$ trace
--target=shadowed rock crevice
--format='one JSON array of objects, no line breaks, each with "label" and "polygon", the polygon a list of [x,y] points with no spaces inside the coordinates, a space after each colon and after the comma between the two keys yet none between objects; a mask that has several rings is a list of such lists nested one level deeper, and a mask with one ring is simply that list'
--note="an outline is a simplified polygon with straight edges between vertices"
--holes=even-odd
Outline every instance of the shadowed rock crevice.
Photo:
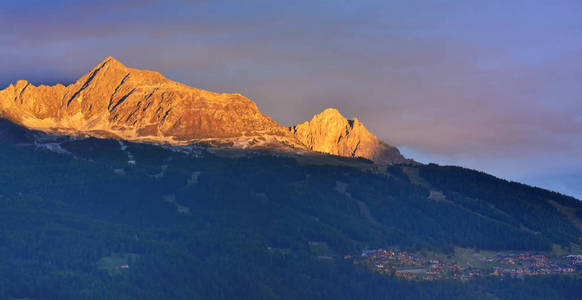
[{"label": "shadowed rock crevice", "polygon": [[113,109],[110,109],[110,108],[113,103],[113,99],[120,87],[124,84],[128,77],[129,77],[130,73],[126,73],[128,74],[121,80],[119,84],[115,89],[112,95],[111,96],[108,107],[108,110],[110,111]]},{"label": "shadowed rock crevice", "polygon": [[113,111],[121,104],[130,96],[135,92],[136,88],[135,88],[121,98],[109,111],[111,112]]},{"label": "shadowed rock crevice", "polygon": [[21,90],[19,95],[20,103],[21,104],[23,104],[23,98],[22,96],[25,91],[30,85],[31,84],[27,82],[23,89]]}]

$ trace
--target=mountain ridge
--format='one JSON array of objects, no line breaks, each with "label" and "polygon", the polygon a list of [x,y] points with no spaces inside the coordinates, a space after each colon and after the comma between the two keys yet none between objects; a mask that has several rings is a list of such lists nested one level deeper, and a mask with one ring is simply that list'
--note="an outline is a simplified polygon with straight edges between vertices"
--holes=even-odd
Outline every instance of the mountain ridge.
[{"label": "mountain ridge", "polygon": [[[178,145],[201,143],[217,147],[249,149],[273,149],[280,151],[318,152],[348,157],[363,157],[382,164],[400,163],[408,161],[395,148],[379,140],[364,127],[357,119],[347,120],[336,109],[328,109],[308,122],[290,127],[282,126],[260,111],[255,103],[239,93],[216,93],[185,85],[168,79],[158,72],[127,67],[110,55],[89,72],[70,85],[36,86],[24,80],[20,80],[0,92],[0,117],[27,128],[55,134],[68,135],[80,135],[143,142]],[[333,111],[333,122],[321,122],[319,116],[328,115]]]}]

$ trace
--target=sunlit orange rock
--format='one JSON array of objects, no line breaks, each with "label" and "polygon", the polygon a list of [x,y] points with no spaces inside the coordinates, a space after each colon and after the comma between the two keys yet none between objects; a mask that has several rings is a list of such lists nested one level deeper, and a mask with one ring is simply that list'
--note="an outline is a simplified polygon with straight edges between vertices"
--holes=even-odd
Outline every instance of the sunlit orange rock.
[{"label": "sunlit orange rock", "polygon": [[196,143],[238,148],[281,148],[320,152],[351,157],[362,157],[383,163],[400,162],[404,160],[396,148],[388,146],[366,130],[357,120],[350,121],[344,118],[335,110],[326,110],[311,121],[289,128],[283,127],[259,111],[255,103],[240,94],[221,94],[190,87],[167,79],[158,72],[129,68],[113,58],[108,57],[90,72],[71,85],[35,86],[22,80],[0,91],[0,116],[25,127],[50,133],[102,137],[136,141],[182,145]]},{"label": "sunlit orange rock", "polygon": [[347,157],[363,157],[379,163],[403,163],[407,161],[399,152],[397,148],[388,145],[380,140],[366,129],[356,118],[349,120],[342,116],[337,109],[328,108],[321,113],[313,117],[313,119],[298,125],[290,127],[290,130],[299,141],[305,145],[311,150],[326,153]]}]

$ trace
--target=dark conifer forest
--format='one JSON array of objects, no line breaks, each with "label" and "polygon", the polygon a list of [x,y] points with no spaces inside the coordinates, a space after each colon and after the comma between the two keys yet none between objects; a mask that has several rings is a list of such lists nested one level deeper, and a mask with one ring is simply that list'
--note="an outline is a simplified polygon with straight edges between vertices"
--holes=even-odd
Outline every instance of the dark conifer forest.
[{"label": "dark conifer forest", "polygon": [[363,250],[396,247],[413,251],[453,255],[456,247],[488,251],[532,251],[546,254],[561,248],[565,254],[580,248],[582,203],[574,198],[500,179],[476,171],[455,167],[416,164],[379,167],[367,161],[327,156],[303,157],[268,153],[207,150],[203,148],[182,149],[120,142],[92,139],[66,141],[57,152],[11,143],[0,144],[0,299],[579,299],[582,294],[582,280],[578,274],[499,279],[485,276],[472,280],[409,281],[377,273],[345,256],[359,256]]}]

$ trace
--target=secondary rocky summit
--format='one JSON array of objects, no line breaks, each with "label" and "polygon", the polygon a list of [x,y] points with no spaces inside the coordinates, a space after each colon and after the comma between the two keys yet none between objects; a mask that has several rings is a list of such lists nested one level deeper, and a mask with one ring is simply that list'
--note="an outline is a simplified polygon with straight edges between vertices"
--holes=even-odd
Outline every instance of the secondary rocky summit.
[{"label": "secondary rocky summit", "polygon": [[0,117],[27,128],[55,134],[89,136],[178,145],[201,143],[214,146],[240,148],[294,149],[302,151],[314,151],[349,157],[364,157],[383,164],[406,162],[397,149],[379,140],[356,119],[347,121],[337,110],[329,109],[316,116],[310,121],[289,128],[283,127],[259,111],[255,103],[240,94],[221,94],[190,87],[167,79],[158,72],[129,68],[113,58],[109,57],[76,82],[67,86],[59,84],[52,86],[35,86],[23,80],[0,91]]},{"label": "secondary rocky summit", "polygon": [[317,115],[310,121],[291,127],[290,130],[299,141],[311,150],[326,153],[347,157],[363,157],[378,162],[388,162],[399,163],[404,162],[404,158],[400,153],[397,148],[390,146],[379,139],[367,130],[361,122],[356,118],[349,120],[342,116],[338,110],[329,108]]}]

